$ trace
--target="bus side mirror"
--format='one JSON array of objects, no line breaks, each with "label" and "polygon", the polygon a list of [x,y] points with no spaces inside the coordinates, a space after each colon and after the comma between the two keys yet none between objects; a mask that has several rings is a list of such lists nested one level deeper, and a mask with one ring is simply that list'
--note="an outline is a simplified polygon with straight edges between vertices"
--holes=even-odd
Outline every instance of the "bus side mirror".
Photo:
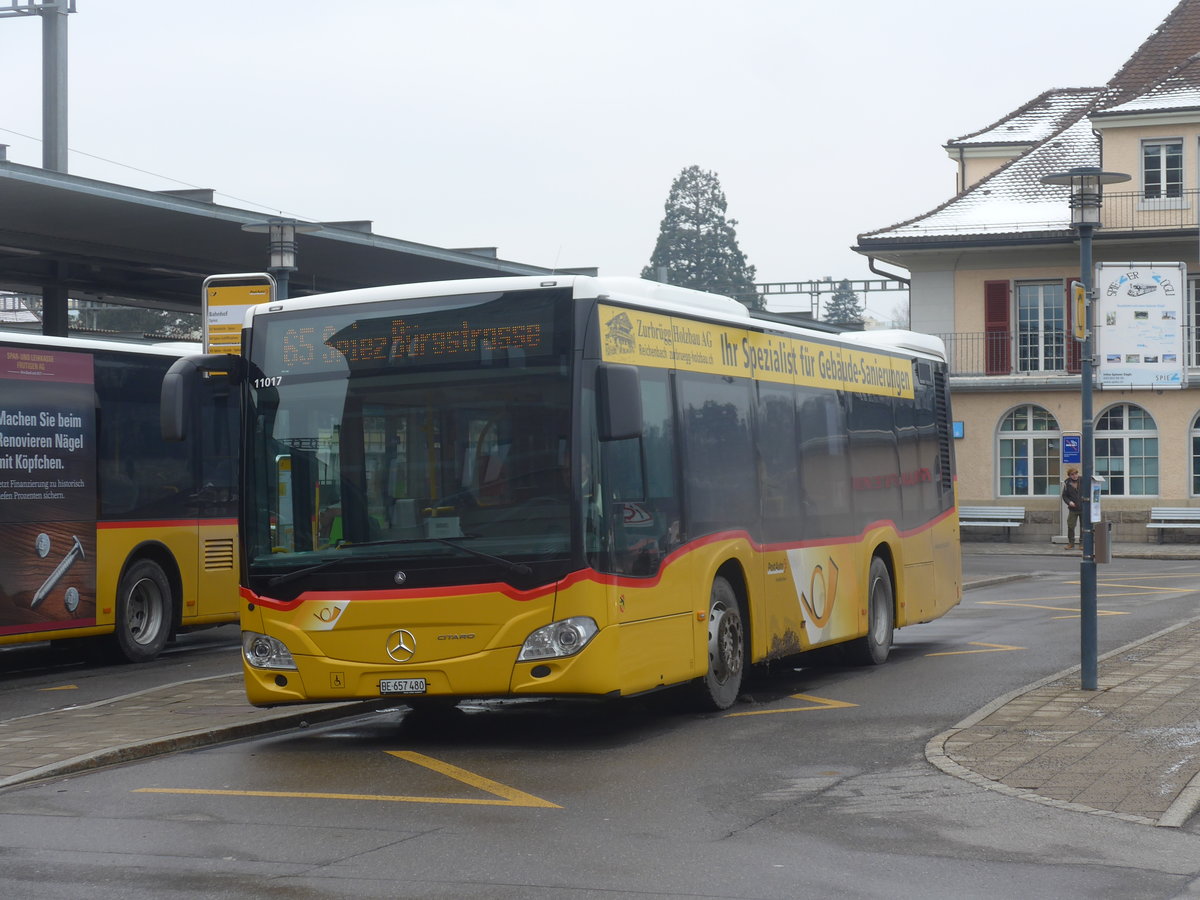
[{"label": "bus side mirror", "polygon": [[597,368],[596,381],[599,440],[604,441],[620,440],[640,437],[642,433],[642,406],[638,371],[636,367],[616,364],[602,364]]},{"label": "bus side mirror", "polygon": [[197,385],[203,373],[226,373],[235,384],[243,373],[243,363],[240,357],[229,354],[209,354],[184,357],[175,361],[163,378],[160,394],[160,430],[164,440],[176,442],[185,440],[188,436],[187,424],[197,402]]}]

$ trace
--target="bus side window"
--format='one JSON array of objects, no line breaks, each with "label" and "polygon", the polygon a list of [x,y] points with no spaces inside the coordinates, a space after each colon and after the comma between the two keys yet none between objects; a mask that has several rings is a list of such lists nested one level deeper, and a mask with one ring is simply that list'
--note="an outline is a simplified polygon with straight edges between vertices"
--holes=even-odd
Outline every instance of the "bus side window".
[{"label": "bus side window", "polygon": [[786,540],[791,536],[802,533],[805,526],[805,503],[800,487],[800,477],[798,461],[799,447],[796,430],[796,396],[793,387],[758,383],[758,412],[757,427],[764,536],[767,541]]},{"label": "bus side window", "polygon": [[676,486],[677,473],[674,416],[667,373],[644,369],[640,374],[643,422],[642,437],[610,442],[603,445],[603,468],[611,504],[609,512],[614,540],[614,567],[622,574],[651,576],[657,573],[664,559],[680,542],[679,507]]},{"label": "bus side window", "polygon": [[854,524],[846,442],[844,438],[842,395],[810,388],[797,388],[797,431],[799,443],[799,490],[804,499],[805,526],[803,534],[804,539],[831,537],[846,533]]},{"label": "bus side window", "polygon": [[682,424],[687,519],[685,529],[690,539],[732,528],[750,528],[756,533],[759,516],[758,480],[756,476],[756,454],[751,433],[752,413],[752,382],[690,372],[677,375]]},{"label": "bus side window", "polygon": [[95,374],[100,396],[105,398],[98,412],[98,421],[105,422],[99,433],[98,457],[107,463],[99,472],[101,516],[133,515],[150,517],[164,509],[177,509],[182,497],[191,515],[199,514],[195,502],[195,475],[190,462],[190,448],[187,442],[165,442],[159,428],[160,385],[170,362],[166,358],[134,359],[108,352],[97,352],[94,357]]}]

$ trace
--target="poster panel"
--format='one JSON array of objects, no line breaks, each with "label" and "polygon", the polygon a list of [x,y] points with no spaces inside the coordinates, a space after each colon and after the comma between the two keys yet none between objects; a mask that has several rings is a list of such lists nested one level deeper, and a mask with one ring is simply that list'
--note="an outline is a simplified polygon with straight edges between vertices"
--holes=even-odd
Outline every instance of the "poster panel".
[{"label": "poster panel", "polygon": [[1186,367],[1184,363],[1184,301],[1187,291],[1186,266],[1181,262],[1121,263],[1106,262],[1096,265],[1096,307],[1093,320],[1097,337],[1096,346],[1100,387],[1112,389],[1177,389],[1186,386]]},{"label": "poster panel", "polygon": [[246,311],[249,307],[272,300],[274,296],[274,279],[267,273],[241,274],[211,276],[204,281],[202,296],[205,353],[239,354],[241,350],[241,333]]},{"label": "poster panel", "polygon": [[0,635],[96,624],[96,557],[97,473],[93,358],[88,354],[33,346],[0,345]]}]

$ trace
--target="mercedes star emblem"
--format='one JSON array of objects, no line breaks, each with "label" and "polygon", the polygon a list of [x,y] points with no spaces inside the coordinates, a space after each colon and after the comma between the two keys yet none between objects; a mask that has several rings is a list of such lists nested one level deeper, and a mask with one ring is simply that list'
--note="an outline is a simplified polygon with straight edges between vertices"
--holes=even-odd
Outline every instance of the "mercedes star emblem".
[{"label": "mercedes star emblem", "polygon": [[393,661],[400,663],[405,663],[412,659],[415,654],[416,646],[415,638],[412,633],[404,629],[398,629],[389,635],[386,642],[386,652]]}]

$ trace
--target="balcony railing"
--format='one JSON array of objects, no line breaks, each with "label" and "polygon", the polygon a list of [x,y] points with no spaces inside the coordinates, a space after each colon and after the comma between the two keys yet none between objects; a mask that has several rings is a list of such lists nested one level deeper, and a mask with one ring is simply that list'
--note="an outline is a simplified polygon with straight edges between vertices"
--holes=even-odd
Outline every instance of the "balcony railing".
[{"label": "balcony railing", "polygon": [[[1049,332],[1016,334],[1008,332],[938,334],[945,345],[951,376],[992,376],[1078,373],[1078,345],[1072,335],[1065,335],[1061,332]],[[1187,325],[1184,330],[1184,364],[1190,369],[1200,367],[1200,329]]]},{"label": "balcony railing", "polygon": [[1141,191],[1104,193],[1101,220],[1106,231],[1127,231],[1170,230],[1196,228],[1200,206],[1200,190],[1181,191],[1178,196],[1155,198],[1147,198]]},{"label": "balcony railing", "polygon": [[[1104,192],[1101,220],[1105,232],[1166,232],[1196,229],[1200,210],[1200,190],[1188,190],[1171,197],[1147,198],[1142,191]],[[1019,232],[1030,236],[1039,232],[1061,232],[1070,230],[1068,201],[1064,195],[1061,202],[1042,202],[1005,207],[1014,218],[992,221],[934,221],[932,231],[923,231],[915,224],[911,234],[923,233],[929,236],[947,234],[974,234]]]}]

